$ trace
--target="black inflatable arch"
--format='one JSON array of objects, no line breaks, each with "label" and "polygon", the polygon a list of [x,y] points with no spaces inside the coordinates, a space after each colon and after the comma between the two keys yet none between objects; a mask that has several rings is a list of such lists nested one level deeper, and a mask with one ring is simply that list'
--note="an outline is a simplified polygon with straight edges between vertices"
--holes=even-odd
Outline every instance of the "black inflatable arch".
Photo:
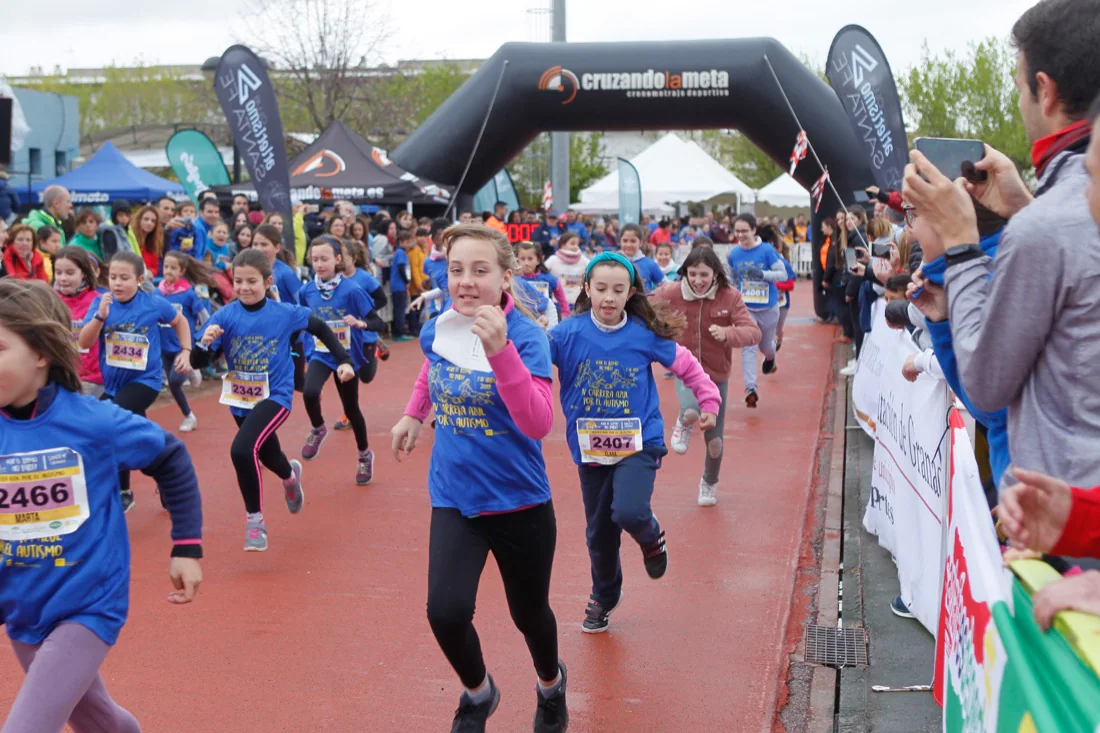
[{"label": "black inflatable arch", "polygon": [[[764,59],[767,55],[802,124],[842,198],[850,204],[854,192],[873,182],[872,174],[835,93],[776,40],[768,38],[728,40],[562,44],[507,43],[391,154],[392,159],[405,169],[443,184],[458,185],[504,67],[499,94],[460,194],[472,195],[542,131],[559,131],[736,128],[785,169],[799,129]],[[821,172],[810,158],[799,166],[795,177],[808,191]],[[837,211],[836,197],[828,190],[820,213]]]}]

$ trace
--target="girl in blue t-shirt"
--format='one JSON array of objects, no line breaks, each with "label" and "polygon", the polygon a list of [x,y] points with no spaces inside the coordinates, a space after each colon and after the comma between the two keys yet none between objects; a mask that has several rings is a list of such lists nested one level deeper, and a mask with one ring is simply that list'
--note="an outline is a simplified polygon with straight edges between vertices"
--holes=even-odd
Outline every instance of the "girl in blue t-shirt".
[{"label": "girl in blue t-shirt", "polygon": [[[275,225],[265,223],[257,227],[254,233],[251,248],[263,252],[268,260],[272,271],[273,281],[269,291],[275,301],[293,304],[298,304],[298,294],[302,284],[295,268],[286,262],[284,258],[293,259],[281,246],[281,232]],[[292,339],[292,354],[294,369],[294,389],[299,392],[303,389],[306,364],[304,342],[300,334],[296,333]]]},{"label": "girl in blue t-shirt", "polygon": [[630,534],[641,548],[646,571],[651,578],[661,578],[668,567],[665,535],[652,511],[651,502],[656,472],[665,453],[664,427],[651,363],[658,362],[674,373],[694,395],[700,408],[699,424],[704,431],[714,426],[721,401],[719,392],[690,351],[673,340],[686,323],[684,315],[667,311],[665,304],[651,304],[645,295],[641,273],[623,254],[607,252],[596,255],[586,269],[584,290],[578,297],[574,315],[549,333],[552,360],[558,368],[562,408],[566,419],[566,438],[579,472],[586,517],[593,590],[582,628],[587,634],[607,631],[610,615],[621,599],[622,575],[619,553],[622,530]]},{"label": "girl in blue t-shirt", "polygon": [[788,280],[787,269],[773,246],[758,236],[756,218],[750,214],[740,214],[734,220],[733,231],[736,246],[731,247],[727,260],[730,269],[731,281],[740,291],[746,305],[762,332],[760,344],[742,348],[741,353],[746,406],[756,408],[759,399],[757,391],[757,353],[762,352],[764,356],[762,370],[765,375],[776,372],[776,331],[780,316],[780,308],[777,283]]},{"label": "girl in blue t-shirt", "polygon": [[775,225],[768,224],[758,227],[758,234],[762,241],[772,245],[783,264],[786,271],[786,278],[776,282],[779,317],[776,327],[775,336],[775,351],[780,350],[783,339],[785,323],[788,317],[791,305],[791,297],[797,278],[797,274],[790,262],[790,245],[784,241]]},{"label": "girl in blue t-shirt", "polygon": [[273,280],[270,260],[263,251],[253,247],[237,255],[233,264],[235,300],[214,313],[206,325],[194,356],[195,365],[200,367],[223,351],[229,370],[223,378],[220,402],[228,406],[240,430],[229,449],[246,509],[246,551],[265,551],[269,544],[262,512],[263,506],[261,463],[281,479],[288,508],[293,515],[301,510],[304,498],[301,480],[302,468],[298,461],[289,461],[281,449],[276,431],[289,416],[294,392],[294,367],[291,355],[292,335],[303,330],[320,339],[339,362],[337,376],[342,382],[354,376],[350,357],[326,323],[312,314],[308,308],[276,301],[267,296]]},{"label": "girl in blue t-shirt", "polygon": [[218,221],[210,230],[208,242],[203,262],[210,271],[222,303],[228,303],[232,298],[232,282],[230,274],[232,259],[229,225],[224,221]]},{"label": "girl in blue t-shirt", "polygon": [[435,409],[435,431],[428,480],[432,509],[429,545],[428,618],[436,640],[465,687],[452,730],[485,730],[485,720],[495,711],[501,694],[486,669],[478,637],[472,623],[479,580],[489,553],[493,553],[502,578],[513,621],[525,637],[539,679],[535,723],[536,731],[565,731],[567,723],[565,666],[558,659],[557,624],[548,599],[556,536],[555,516],[540,442],[552,429],[553,415],[550,354],[546,334],[509,294],[517,264],[512,247],[503,234],[479,223],[454,225],[441,234],[441,246],[447,257],[452,308],[423,325],[419,340],[426,358],[404,416],[392,430],[395,459],[415,448],[423,420]]},{"label": "girl in blue t-shirt", "polygon": [[[315,275],[314,281],[304,286],[299,293],[301,304],[327,323],[349,354],[356,371],[366,368],[365,348],[374,349],[373,344],[365,344],[362,335],[369,329],[377,332],[385,327],[376,314],[373,301],[363,288],[343,276],[343,258],[339,242],[333,237],[325,235],[311,242],[308,255]],[[321,394],[325,384],[338,368],[336,360],[324,344],[315,339],[307,348],[309,358],[303,393],[304,404],[312,426],[302,450],[302,457],[307,460],[315,458],[328,434],[321,408]],[[354,433],[358,451],[356,483],[364,486],[372,481],[374,454],[369,448],[365,420],[358,402],[358,380],[335,381],[346,418]]]},{"label": "girl in blue t-shirt", "polygon": [[626,224],[622,229],[620,236],[620,252],[632,263],[634,268],[640,276],[644,286],[643,294],[649,294],[665,281],[665,274],[654,260],[646,255],[643,249],[643,242],[647,241],[642,227],[636,224]]},{"label": "girl in blue t-shirt", "polygon": [[[362,243],[352,240],[342,240],[341,246],[345,267],[344,273],[345,277],[360,286],[370,297],[373,302],[375,310],[380,314],[387,304],[388,300],[383,285],[369,272]],[[369,384],[375,378],[379,358],[383,360],[388,359],[388,350],[382,342],[378,332],[371,330],[364,330],[361,335],[364,345],[363,356],[366,361],[365,366],[356,372],[364,384]],[[347,429],[351,427],[345,420],[335,425],[336,429]]]},{"label": "girl in blue t-shirt", "polygon": [[522,242],[516,245],[516,254],[523,278],[543,296],[557,301],[556,309],[559,322],[570,315],[570,305],[559,279],[548,271],[544,263],[541,246],[530,242]]},{"label": "girl in blue t-shirt", "polygon": [[[164,257],[162,271],[163,277],[157,287],[159,294],[165,299],[184,317],[193,341],[197,326],[209,318],[209,312],[203,305],[191,284],[194,272],[200,265],[192,258],[177,251],[169,251]],[[182,387],[189,377],[193,388],[201,385],[201,377],[196,369],[185,374],[170,368],[180,353],[180,345],[173,331],[166,327],[162,327],[161,345],[164,370],[171,393],[185,419],[178,429],[182,432],[192,432],[197,426],[197,419],[192,412]]]},{"label": "girl in blue t-shirt", "polygon": [[[97,670],[117,640],[129,612],[130,546],[117,477],[136,468],[155,479],[172,519],[170,576],[175,589],[168,597],[169,603],[190,603],[201,583],[202,531],[201,499],[193,466],[183,444],[154,424],[113,404],[82,395],[69,311],[53,291],[24,282],[0,279],[0,341],[4,377],[0,382],[0,484],[4,500],[0,505],[0,540],[10,561],[0,564],[0,618],[26,676],[7,716],[3,730],[23,733],[61,730],[68,722],[74,730],[139,731],[137,720],[111,698]],[[36,480],[36,474],[50,476],[49,481]]]},{"label": "girl in blue t-shirt", "polygon": [[[98,297],[90,306],[79,339],[79,348],[89,348],[98,342],[101,372],[104,379],[103,399],[109,399],[124,409],[143,417],[158,396],[163,382],[161,338],[161,325],[169,325],[173,330],[181,348],[173,364],[176,372],[190,372],[189,359],[192,345],[190,331],[185,320],[164,298],[141,291],[140,287],[144,279],[145,265],[141,257],[127,249],[115,254],[110,261],[108,273],[109,292]],[[125,510],[129,511],[135,503],[127,470],[119,476]]]}]

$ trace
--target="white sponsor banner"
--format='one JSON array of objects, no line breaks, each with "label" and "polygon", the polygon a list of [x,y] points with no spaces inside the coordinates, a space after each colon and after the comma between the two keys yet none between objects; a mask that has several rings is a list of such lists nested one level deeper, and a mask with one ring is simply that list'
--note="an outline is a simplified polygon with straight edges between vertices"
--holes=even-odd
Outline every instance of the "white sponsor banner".
[{"label": "white sponsor banner", "polygon": [[857,422],[869,437],[875,438],[875,424],[874,415],[878,409],[879,395],[883,369],[882,352],[897,348],[902,338],[901,332],[889,328],[885,321],[885,304],[882,299],[877,299],[873,305],[872,318],[873,330],[865,336],[859,359],[859,368],[852,382],[852,397],[853,411]]},{"label": "white sponsor banner", "polygon": [[[881,308],[876,314],[875,328],[865,341],[860,370],[874,376],[877,402],[869,412],[863,410],[866,422],[874,426],[875,445],[870,498],[864,517],[864,525],[895,558],[898,566],[901,598],[930,633],[936,635],[939,610],[943,527],[945,500],[945,471],[948,459],[947,411],[948,394],[945,382],[923,374],[912,384],[901,375],[906,356],[919,352],[907,331],[888,328]],[[872,392],[868,386],[865,397]]]}]

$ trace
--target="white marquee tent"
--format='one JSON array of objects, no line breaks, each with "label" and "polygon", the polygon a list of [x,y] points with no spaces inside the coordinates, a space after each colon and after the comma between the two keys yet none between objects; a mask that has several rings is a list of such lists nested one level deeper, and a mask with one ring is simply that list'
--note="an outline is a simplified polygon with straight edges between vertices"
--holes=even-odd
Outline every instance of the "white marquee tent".
[{"label": "white marquee tent", "polygon": [[783,173],[777,178],[759,190],[756,195],[756,201],[764,202],[776,207],[792,207],[809,208],[811,204],[810,194],[794,179],[788,173]]},{"label": "white marquee tent", "polygon": [[[717,162],[693,141],[686,142],[673,133],[669,133],[630,160],[638,171],[642,189],[642,210],[646,213],[671,213],[673,204],[688,202],[736,203],[738,199],[751,200],[754,195],[752,189]],[[618,173],[616,169],[580,193],[580,203],[573,204],[572,208],[584,212],[609,212],[618,210]]]}]

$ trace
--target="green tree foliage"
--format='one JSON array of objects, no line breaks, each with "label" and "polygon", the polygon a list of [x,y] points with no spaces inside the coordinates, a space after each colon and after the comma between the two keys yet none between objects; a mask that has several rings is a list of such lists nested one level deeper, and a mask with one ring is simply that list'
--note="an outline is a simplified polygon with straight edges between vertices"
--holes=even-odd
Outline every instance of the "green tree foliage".
[{"label": "green tree foliage", "polygon": [[578,201],[581,190],[593,184],[608,173],[608,168],[602,157],[602,145],[603,137],[602,133],[585,133],[570,135],[570,202]]},{"label": "green tree foliage", "polygon": [[1013,81],[1015,70],[1015,57],[1006,44],[994,37],[970,45],[966,54],[959,55],[950,50],[934,56],[925,43],[920,63],[898,77],[897,81],[911,140],[919,136],[980,139],[1009,156],[1023,172],[1031,167],[1030,148],[1018,109],[1018,92]]},{"label": "green tree foliage", "polygon": [[[561,192],[554,191],[555,208],[565,209],[568,204],[579,200],[580,191],[609,173],[608,161],[603,157],[603,133],[570,133],[570,189],[567,202]],[[509,163],[508,169],[512,176],[521,204],[529,208],[541,208],[544,183],[549,179],[550,141],[548,132],[536,136],[528,146]]]}]

